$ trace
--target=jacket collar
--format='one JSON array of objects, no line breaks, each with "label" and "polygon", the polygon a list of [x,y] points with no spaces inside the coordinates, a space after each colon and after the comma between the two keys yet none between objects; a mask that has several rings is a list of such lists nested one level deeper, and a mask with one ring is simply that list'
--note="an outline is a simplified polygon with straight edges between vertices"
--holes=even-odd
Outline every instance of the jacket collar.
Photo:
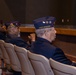
[{"label": "jacket collar", "polygon": [[37,37],[37,41],[45,42],[50,43],[52,43],[46,39],[39,37]]}]

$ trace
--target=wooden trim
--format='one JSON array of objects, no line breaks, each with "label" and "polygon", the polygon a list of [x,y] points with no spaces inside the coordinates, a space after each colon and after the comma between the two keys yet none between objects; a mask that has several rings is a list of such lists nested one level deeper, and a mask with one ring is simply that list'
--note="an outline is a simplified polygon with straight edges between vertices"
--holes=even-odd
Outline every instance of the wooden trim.
[{"label": "wooden trim", "polygon": [[[60,28],[56,28],[57,34],[68,35],[76,36],[76,29],[70,29]],[[21,32],[35,32],[35,28],[33,27],[20,27]]]},{"label": "wooden trim", "polygon": [[65,53],[65,54],[67,57],[69,59],[74,62],[76,62],[76,56],[68,54]]},{"label": "wooden trim", "polygon": [[23,32],[35,32],[35,28],[31,27],[33,28],[29,27],[20,27],[20,31]]},{"label": "wooden trim", "polygon": [[60,28],[56,28],[57,34],[69,35],[76,36],[76,29],[70,29]]}]

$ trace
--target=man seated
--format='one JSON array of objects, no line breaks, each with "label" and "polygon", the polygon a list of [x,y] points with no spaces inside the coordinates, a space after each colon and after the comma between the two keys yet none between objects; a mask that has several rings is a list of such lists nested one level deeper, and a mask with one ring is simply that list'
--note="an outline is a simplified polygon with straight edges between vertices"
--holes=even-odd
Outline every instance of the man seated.
[{"label": "man seated", "polygon": [[15,45],[26,48],[26,49],[30,49],[29,46],[29,44],[20,37],[20,24],[21,26],[20,22],[16,21],[10,21],[12,22],[5,23],[6,28],[7,32],[7,33],[5,41],[9,43],[15,44]]},{"label": "man seated", "polygon": [[76,64],[74,63],[66,57],[64,53],[61,49],[56,47],[52,45],[52,41],[56,38],[56,31],[54,27],[54,24],[56,20],[55,17],[49,16],[45,17],[39,18],[33,21],[34,23],[34,25],[36,29],[36,31],[35,31],[37,35],[37,40],[36,40],[31,48],[31,51],[37,54],[39,54],[43,55],[49,59],[50,58],[51,58],[57,61],[65,64],[72,65],[76,66]]}]

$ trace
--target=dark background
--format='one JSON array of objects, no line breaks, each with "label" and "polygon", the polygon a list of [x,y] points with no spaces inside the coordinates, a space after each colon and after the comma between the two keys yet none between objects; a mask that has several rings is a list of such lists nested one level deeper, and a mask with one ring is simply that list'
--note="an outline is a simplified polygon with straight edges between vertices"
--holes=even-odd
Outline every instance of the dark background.
[{"label": "dark background", "polygon": [[[57,21],[56,22],[57,25],[76,25],[76,20],[75,22],[76,18],[76,0],[0,0],[0,20],[3,20],[5,22],[13,20],[17,20],[21,22],[23,24],[32,24],[32,21],[37,18],[45,16],[52,16],[56,17]],[[62,22],[62,18],[64,21],[65,22]]]}]

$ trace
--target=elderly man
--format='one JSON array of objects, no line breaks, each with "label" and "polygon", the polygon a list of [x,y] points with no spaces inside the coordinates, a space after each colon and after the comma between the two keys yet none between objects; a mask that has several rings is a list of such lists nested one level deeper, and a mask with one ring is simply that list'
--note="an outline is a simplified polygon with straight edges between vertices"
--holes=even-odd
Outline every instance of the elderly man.
[{"label": "elderly man", "polygon": [[55,40],[56,36],[56,31],[54,27],[54,24],[56,20],[55,17],[48,16],[46,17],[39,18],[35,20],[34,21],[34,25],[36,29],[37,39],[32,47],[31,46],[31,51],[37,54],[39,54],[43,55],[49,59],[50,58],[51,58],[59,62],[70,65],[74,65],[75,67],[76,64],[75,63],[71,63],[73,62],[69,60],[65,55],[61,49],[56,47],[52,45],[52,41]]},{"label": "elderly man", "polygon": [[6,42],[14,44],[18,46],[23,47],[27,49],[29,48],[29,46],[26,41],[23,40],[20,36],[20,25],[21,25],[19,21],[10,21],[12,22],[5,23],[6,28],[7,32],[6,39],[5,40]]}]

